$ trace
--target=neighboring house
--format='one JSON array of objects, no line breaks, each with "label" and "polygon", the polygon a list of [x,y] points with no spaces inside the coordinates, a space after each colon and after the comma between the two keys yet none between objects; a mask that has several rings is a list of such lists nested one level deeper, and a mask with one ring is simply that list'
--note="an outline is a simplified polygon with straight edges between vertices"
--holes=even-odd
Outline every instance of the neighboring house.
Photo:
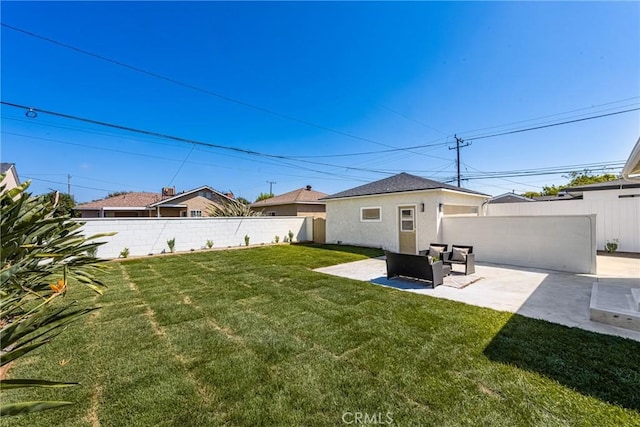
[{"label": "neighboring house", "polygon": [[640,182],[636,182],[623,179],[616,180],[566,188],[561,191],[576,199],[593,200],[600,199],[612,199],[631,197],[640,197]]},{"label": "neighboring house", "polygon": [[489,199],[488,203],[492,204],[501,203],[506,203],[527,202],[533,201],[535,200],[524,196],[513,193],[506,193],[494,197]]},{"label": "neighboring house", "polygon": [[302,216],[325,217],[325,202],[320,199],[329,195],[327,194],[313,190],[309,185],[304,188],[299,189],[251,204],[251,208],[258,211],[262,211],[264,215],[271,216]]},{"label": "neighboring house", "polygon": [[6,191],[14,188],[20,185],[20,181],[18,175],[16,171],[15,164],[11,163],[6,163],[2,162],[4,163],[0,163],[0,173],[5,175],[0,184],[0,186],[4,186]]},{"label": "neighboring house", "polygon": [[443,215],[470,216],[478,216],[482,206],[489,198],[489,195],[404,173],[400,173],[391,177],[331,195],[323,199],[326,203],[326,241],[330,243],[341,243],[384,248],[395,252],[416,253],[420,250],[428,249],[430,243],[439,241],[441,236],[441,220]]},{"label": "neighboring house", "polygon": [[78,205],[73,209],[80,212],[82,218],[121,217],[199,217],[208,216],[207,211],[211,203],[218,204],[232,199],[232,194],[223,194],[208,186],[203,186],[192,190],[176,194],[174,188],[164,188],[162,193],[132,192]]}]

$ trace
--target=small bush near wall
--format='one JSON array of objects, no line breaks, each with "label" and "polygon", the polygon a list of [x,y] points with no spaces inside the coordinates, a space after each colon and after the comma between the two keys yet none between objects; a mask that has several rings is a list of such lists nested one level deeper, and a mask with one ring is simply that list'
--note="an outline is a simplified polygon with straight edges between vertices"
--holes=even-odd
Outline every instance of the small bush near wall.
[{"label": "small bush near wall", "polygon": [[282,239],[290,231],[301,241],[312,241],[312,219],[303,217],[244,217],[242,218],[152,218],[126,219],[122,218],[112,219],[83,219],[86,223],[83,228],[86,234],[116,231],[117,235],[103,240],[106,244],[98,249],[98,256],[105,258],[117,258],[124,247],[130,248],[130,256],[146,256],[150,254],[158,254],[167,248],[166,241],[175,238],[175,251],[179,252],[202,247],[204,236],[218,247],[234,247],[244,243],[244,236],[250,236],[250,245],[270,244],[276,235]]}]

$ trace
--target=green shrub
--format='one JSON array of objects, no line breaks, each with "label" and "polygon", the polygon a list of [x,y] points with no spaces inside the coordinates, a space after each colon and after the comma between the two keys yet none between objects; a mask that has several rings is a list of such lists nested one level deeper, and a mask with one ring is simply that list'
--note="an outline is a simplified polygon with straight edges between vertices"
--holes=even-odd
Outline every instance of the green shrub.
[{"label": "green shrub", "polygon": [[[0,365],[4,366],[47,343],[64,331],[67,325],[97,308],[80,308],[75,301],[67,303],[60,301],[74,285],[85,285],[101,295],[103,286],[93,274],[104,268],[102,261],[93,256],[101,243],[96,243],[92,240],[112,234],[95,235],[86,239],[81,233],[82,222],[69,221],[69,216],[60,216],[56,213],[58,198],[45,195],[34,197],[26,192],[29,182],[8,191],[0,188],[2,250],[0,256],[1,268],[0,279]],[[26,387],[58,388],[74,386],[78,383],[47,381],[40,379],[6,379],[0,381],[3,395],[0,415],[4,416],[24,414],[69,405],[73,402],[58,401],[10,402],[7,395],[11,389]]]}]

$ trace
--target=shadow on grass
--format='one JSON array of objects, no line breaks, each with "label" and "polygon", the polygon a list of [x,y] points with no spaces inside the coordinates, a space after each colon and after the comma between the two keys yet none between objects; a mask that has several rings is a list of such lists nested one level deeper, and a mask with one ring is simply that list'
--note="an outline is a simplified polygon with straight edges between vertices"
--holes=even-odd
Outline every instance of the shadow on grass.
[{"label": "shadow on grass", "polygon": [[326,250],[336,251],[355,254],[362,255],[371,258],[379,257],[384,255],[383,249],[375,248],[354,246],[344,245],[326,244],[312,243],[302,242],[304,243],[295,243],[295,245],[303,246],[312,248],[316,248]]},{"label": "shadow on grass", "polygon": [[640,411],[640,342],[617,337],[599,334],[575,328],[571,328],[518,315],[514,315],[486,347],[483,353],[491,360],[511,365],[540,374],[586,395],[633,410]]}]

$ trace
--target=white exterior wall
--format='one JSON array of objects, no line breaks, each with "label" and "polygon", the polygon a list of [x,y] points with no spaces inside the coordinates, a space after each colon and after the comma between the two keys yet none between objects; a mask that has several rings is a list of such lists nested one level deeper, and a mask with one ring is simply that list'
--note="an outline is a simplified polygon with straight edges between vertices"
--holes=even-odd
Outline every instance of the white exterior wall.
[{"label": "white exterior wall", "polygon": [[[598,250],[604,250],[607,240],[619,239],[618,250],[626,252],[640,252],[640,189],[622,189],[584,192],[584,200],[575,200],[494,204],[487,204],[486,211],[486,216],[512,216],[573,215],[596,214],[596,241]],[[618,195],[637,195],[637,197],[618,198]]]},{"label": "white exterior wall", "polygon": [[183,251],[196,250],[205,247],[207,240],[213,240],[214,248],[244,246],[244,235],[250,235],[250,245],[273,242],[276,235],[280,236],[281,243],[290,230],[294,233],[294,241],[305,241],[312,240],[312,218],[300,217],[248,217],[244,218],[116,218],[81,219],[85,223],[81,232],[87,237],[99,233],[118,232],[113,236],[97,240],[108,242],[97,250],[100,258],[117,258],[122,250],[126,247],[130,249],[130,256],[140,256],[168,251],[167,240],[175,238],[175,251]]},{"label": "white exterior wall", "polygon": [[[326,243],[336,243],[340,241],[344,244],[349,244],[362,246],[377,247],[397,252],[399,248],[399,235],[398,206],[415,206],[417,245],[418,250],[428,249],[430,243],[440,242],[440,220],[442,216],[439,211],[439,203],[457,205],[480,206],[486,198],[482,196],[467,195],[451,191],[437,190],[422,191],[355,197],[351,198],[326,200]],[[377,222],[360,222],[360,209],[365,207],[381,207],[381,220]],[[421,211],[421,203],[424,203],[424,212]]]},{"label": "white exterior wall", "polygon": [[596,215],[588,215],[564,216],[520,216],[448,217],[443,217],[443,241],[450,244],[472,245],[477,261],[493,262],[518,266],[549,269],[577,273],[596,274]]}]

